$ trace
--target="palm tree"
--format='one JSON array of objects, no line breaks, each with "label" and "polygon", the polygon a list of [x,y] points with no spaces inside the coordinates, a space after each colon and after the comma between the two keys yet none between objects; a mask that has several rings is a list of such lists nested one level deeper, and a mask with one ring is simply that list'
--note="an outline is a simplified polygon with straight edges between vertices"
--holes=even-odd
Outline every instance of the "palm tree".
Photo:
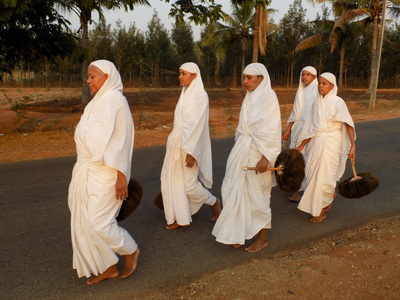
[{"label": "palm tree", "polygon": [[264,55],[266,54],[267,39],[268,25],[268,17],[269,13],[273,12],[273,9],[266,9],[271,4],[272,0],[251,0],[253,1],[245,0],[232,0],[232,3],[253,5],[255,7],[255,11],[252,29],[253,35],[252,61],[253,62],[258,62],[259,54]]},{"label": "palm tree", "polygon": [[379,80],[379,73],[382,49],[383,45],[385,25],[386,13],[388,9],[390,13],[394,17],[400,16],[400,0],[362,0],[360,4],[368,11],[370,16],[369,20],[373,28],[372,33],[371,56],[371,66],[369,90],[370,94],[369,108],[372,112],[375,108],[376,96],[376,92]]},{"label": "palm tree", "polygon": [[232,4],[232,15],[225,14],[222,24],[221,22],[217,22],[217,27],[216,34],[227,34],[235,39],[240,39],[241,45],[241,70],[243,70],[245,66],[248,49],[248,42],[250,37],[250,33],[253,22],[254,13],[255,5],[250,1],[245,1],[241,3],[233,1]]},{"label": "palm tree", "polygon": [[[215,85],[219,86],[221,85],[220,78],[220,73],[221,67],[226,57],[226,56],[231,38],[228,32],[219,32],[220,26],[216,23],[212,23],[207,25],[201,36],[201,41],[196,45],[199,47],[201,59],[203,60],[203,65],[207,65],[206,66],[207,71],[212,66],[212,72],[208,71],[207,72],[207,81],[209,81],[209,73],[213,74],[213,81]],[[210,66],[209,62],[210,58],[207,56],[211,54],[215,59],[215,65]]]},{"label": "palm tree", "polygon": [[319,3],[324,2],[330,2],[334,4],[346,2],[352,2],[357,5],[358,9],[363,10],[365,15],[369,17],[365,21],[372,23],[373,30],[372,31],[371,56],[371,66],[369,90],[370,94],[369,109],[374,110],[375,109],[376,95],[376,90],[378,85],[380,64],[384,35],[386,11],[387,8],[392,15],[396,17],[400,16],[400,0],[357,0],[359,1],[351,0],[310,0],[310,1]]},{"label": "palm tree", "polygon": [[258,60],[259,54],[264,55],[266,54],[267,39],[268,21],[268,14],[273,11],[266,8],[271,4],[271,0],[256,0],[256,13],[254,17],[253,43],[253,49],[252,62],[257,62]]},{"label": "palm tree", "polygon": [[132,10],[135,5],[142,4],[149,5],[148,0],[63,0],[65,1],[59,0],[58,5],[63,9],[75,13],[80,18],[80,44],[84,52],[84,57],[81,68],[82,86],[82,93],[81,100],[84,105],[89,101],[89,92],[86,83],[88,61],[87,60],[87,55],[89,42],[88,29],[89,24],[92,22],[92,14],[94,10],[99,14],[99,18],[104,20],[103,9],[118,9],[123,8],[126,10]]},{"label": "palm tree", "polygon": [[[308,37],[299,43],[296,48],[296,52],[320,45],[323,42],[328,42],[330,46],[330,52],[332,53],[338,48],[340,55],[339,78],[339,88],[343,88],[343,79],[346,49],[346,45],[351,39],[360,34],[360,31],[356,29],[363,19],[368,18],[368,10],[358,8],[356,1],[342,0],[326,0],[332,3],[333,12],[335,17],[335,21],[323,20],[324,26],[321,26],[322,31],[315,35]],[[323,0],[317,0],[316,2],[327,2]]]}]

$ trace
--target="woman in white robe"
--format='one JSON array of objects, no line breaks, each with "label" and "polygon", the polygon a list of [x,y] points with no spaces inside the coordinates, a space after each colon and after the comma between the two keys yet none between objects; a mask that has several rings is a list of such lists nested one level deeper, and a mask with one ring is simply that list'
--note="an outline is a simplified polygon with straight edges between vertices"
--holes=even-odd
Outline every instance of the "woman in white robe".
[{"label": "woman in white robe", "polygon": [[175,109],[173,128],[167,140],[166,151],[161,173],[161,190],[166,221],[166,229],[176,229],[182,226],[189,226],[192,220],[191,216],[197,212],[205,204],[212,207],[212,221],[217,218],[221,209],[219,201],[205,188],[212,188],[212,168],[211,145],[209,130],[209,103],[208,96],[204,88],[199,67],[194,63],[188,62],[179,67],[179,78],[182,88],[180,96]]},{"label": "woman in white robe", "polygon": [[314,67],[310,66],[306,66],[301,70],[300,75],[299,86],[297,90],[294,102],[292,111],[288,119],[287,123],[288,123],[283,136],[283,140],[289,140],[290,136],[290,148],[295,148],[299,145],[301,141],[298,141],[299,137],[304,125],[305,120],[311,118],[311,112],[312,106],[318,96],[318,88],[317,71]]},{"label": "woman in white robe", "polygon": [[[287,126],[283,134],[282,140],[290,140],[289,148],[297,148],[302,141],[299,138],[301,133],[304,128],[305,121],[311,119],[312,106],[318,96],[319,96],[318,89],[317,70],[311,66],[307,66],[302,69],[300,73],[299,86],[296,93],[292,111],[287,122]],[[298,203],[301,197],[300,192],[295,192],[288,198],[292,202]],[[303,155],[306,156],[307,148],[303,149]]]},{"label": "woman in white robe", "polygon": [[[88,68],[88,77],[87,82],[93,97],[86,107],[76,128],[74,139],[76,144],[77,160],[74,166],[68,194],[68,203],[71,214],[71,233],[73,252],[73,266],[79,277],[85,276],[90,278],[85,282],[89,285],[95,284],[105,279],[118,277],[125,278],[132,274],[136,268],[139,252],[138,246],[126,230],[119,226],[116,219],[123,201],[127,195],[127,186],[131,173],[131,165],[134,137],[134,126],[128,103],[122,93],[123,88],[121,78],[113,63],[105,60],[99,60],[91,63]],[[122,272],[117,270],[118,254],[124,258],[124,266]]]},{"label": "woman in white robe", "polygon": [[337,96],[337,90],[336,77],[331,73],[322,73],[319,79],[319,96],[313,106],[312,118],[307,122],[301,136],[302,141],[298,148],[301,151],[307,143],[308,153],[306,157],[306,167],[305,188],[304,193],[297,208],[311,215],[310,221],[314,223],[319,223],[326,219],[327,213],[330,209],[335,196],[335,191],[336,185],[344,173],[347,158],[353,158],[355,155],[355,130],[354,123],[345,103],[341,98]]},{"label": "woman in white robe", "polygon": [[[269,75],[265,66],[259,63],[252,63],[243,70],[243,84],[247,91],[241,107],[240,116],[235,138],[235,144],[229,155],[225,175],[222,186],[222,195],[223,209],[213,229],[212,233],[218,242],[238,248],[257,235],[255,241],[244,250],[250,252],[256,252],[268,246],[266,230],[271,228],[271,220],[270,197],[273,184],[272,172],[267,169],[273,167],[276,159],[281,150],[281,126],[280,109],[277,97],[271,86]],[[256,167],[255,171],[245,170],[244,167]]]}]

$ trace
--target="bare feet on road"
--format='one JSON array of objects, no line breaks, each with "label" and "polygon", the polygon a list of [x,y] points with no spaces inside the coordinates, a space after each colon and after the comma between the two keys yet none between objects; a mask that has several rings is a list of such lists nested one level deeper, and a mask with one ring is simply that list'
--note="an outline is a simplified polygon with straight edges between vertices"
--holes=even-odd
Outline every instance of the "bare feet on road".
[{"label": "bare feet on road", "polygon": [[245,251],[251,253],[255,253],[260,251],[268,246],[267,235],[267,228],[266,230],[265,228],[260,230],[255,241],[248,247],[245,248]]},{"label": "bare feet on road", "polygon": [[117,269],[116,265],[112,265],[114,266],[109,267],[106,271],[99,275],[90,277],[86,282],[87,285],[94,285],[99,283],[104,280],[108,279],[117,278],[119,275],[118,269]]},{"label": "bare feet on road", "polygon": [[135,252],[129,255],[124,255],[123,257],[124,261],[124,265],[123,270],[119,276],[119,278],[123,279],[128,277],[134,273],[137,267],[139,255],[140,255],[140,251],[138,248]]}]

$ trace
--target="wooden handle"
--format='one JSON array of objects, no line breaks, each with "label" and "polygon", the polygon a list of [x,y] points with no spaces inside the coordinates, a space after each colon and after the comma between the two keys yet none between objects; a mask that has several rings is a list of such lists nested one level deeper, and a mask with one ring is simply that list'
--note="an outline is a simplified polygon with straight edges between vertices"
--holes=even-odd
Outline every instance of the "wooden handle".
[{"label": "wooden handle", "polygon": [[[247,171],[255,171],[258,169],[255,167],[251,167],[246,166],[242,167],[242,170]],[[266,170],[271,171],[279,171],[283,169],[283,167],[278,167],[276,168],[269,168]]]},{"label": "wooden handle", "polygon": [[352,167],[353,177],[358,177],[357,174],[355,167],[355,159],[353,156],[351,159],[351,163]]},{"label": "wooden handle", "polygon": [[355,168],[355,158],[353,158],[355,157],[351,158],[351,162],[352,168],[353,176],[350,181],[352,182],[358,180],[362,179],[362,177],[358,176]]}]

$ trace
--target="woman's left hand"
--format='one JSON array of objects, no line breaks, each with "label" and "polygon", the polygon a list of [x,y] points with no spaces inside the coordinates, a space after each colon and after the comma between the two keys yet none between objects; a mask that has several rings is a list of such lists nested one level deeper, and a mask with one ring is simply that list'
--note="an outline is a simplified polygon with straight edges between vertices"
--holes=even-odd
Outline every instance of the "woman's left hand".
[{"label": "woman's left hand", "polygon": [[187,154],[185,159],[186,165],[186,167],[191,168],[196,164],[196,160],[192,155],[188,154]]},{"label": "woman's left hand", "polygon": [[355,154],[356,148],[355,144],[352,144],[349,152],[348,157],[349,159],[353,159],[355,158]]},{"label": "woman's left hand", "polygon": [[263,173],[267,171],[268,169],[269,163],[268,159],[263,156],[262,157],[259,161],[256,166],[256,174],[261,173]]},{"label": "woman's left hand", "polygon": [[116,191],[116,198],[119,200],[124,200],[127,198],[128,194],[128,187],[125,175],[122,172],[118,171],[117,172]]}]

